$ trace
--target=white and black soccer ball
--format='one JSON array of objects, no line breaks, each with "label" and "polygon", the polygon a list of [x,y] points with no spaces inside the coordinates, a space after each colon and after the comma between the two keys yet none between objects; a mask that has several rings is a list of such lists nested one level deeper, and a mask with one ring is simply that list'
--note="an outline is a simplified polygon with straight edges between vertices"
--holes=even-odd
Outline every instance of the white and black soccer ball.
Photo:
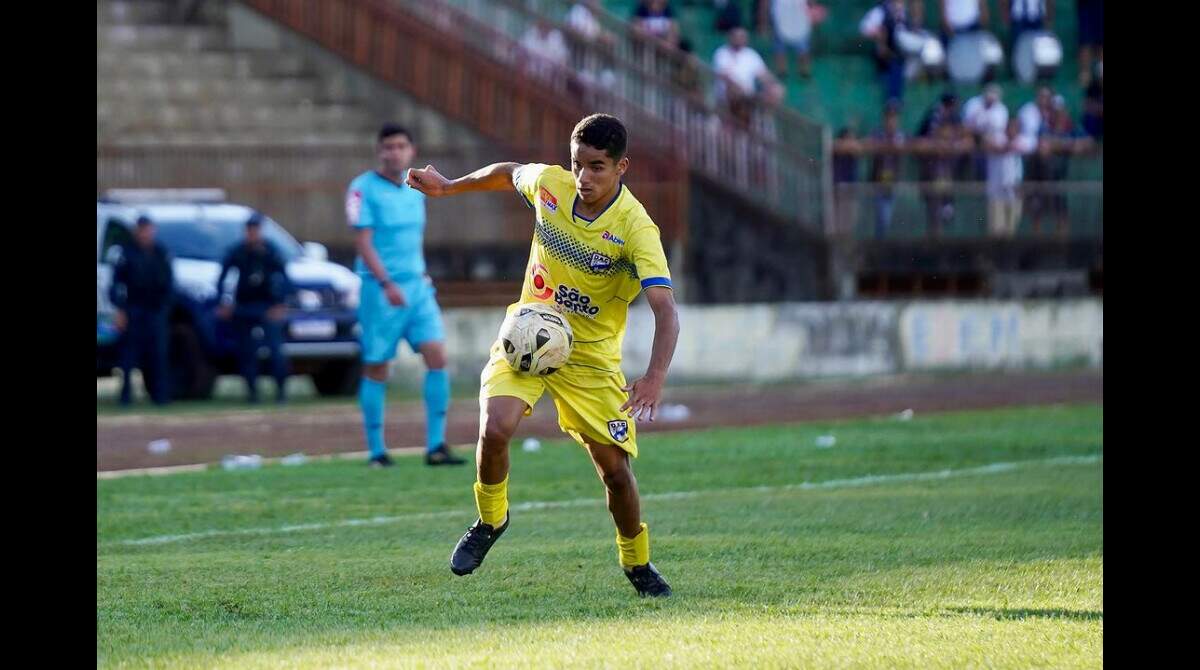
[{"label": "white and black soccer ball", "polygon": [[565,315],[554,308],[542,303],[532,303],[519,305],[502,323],[498,337],[507,362],[518,373],[533,375],[549,375],[562,367],[570,356],[573,344],[573,333]]}]

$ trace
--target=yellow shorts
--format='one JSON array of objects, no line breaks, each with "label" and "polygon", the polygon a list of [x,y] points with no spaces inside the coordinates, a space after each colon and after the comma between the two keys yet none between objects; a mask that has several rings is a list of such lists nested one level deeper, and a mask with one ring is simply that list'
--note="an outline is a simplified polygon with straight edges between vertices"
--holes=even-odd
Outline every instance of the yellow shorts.
[{"label": "yellow shorts", "polygon": [[501,347],[498,342],[492,346],[490,358],[481,374],[480,401],[482,406],[488,398],[499,396],[514,396],[528,404],[525,415],[532,415],[532,409],[545,391],[549,391],[558,412],[560,428],[583,446],[587,440],[595,444],[614,444],[636,458],[638,454],[635,423],[628,412],[619,409],[628,400],[628,393],[620,389],[626,384],[625,376],[618,371],[614,374],[586,374],[577,372],[569,366],[544,377],[521,374],[513,370],[504,359]]}]

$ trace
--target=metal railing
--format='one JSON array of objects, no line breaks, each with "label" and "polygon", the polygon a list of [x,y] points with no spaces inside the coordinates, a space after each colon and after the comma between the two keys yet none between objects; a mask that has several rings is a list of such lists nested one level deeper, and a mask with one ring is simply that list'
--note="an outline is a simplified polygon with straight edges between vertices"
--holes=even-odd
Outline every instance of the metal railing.
[{"label": "metal railing", "polygon": [[[657,135],[683,151],[687,166],[725,184],[785,218],[818,231],[824,226],[829,192],[827,165],[829,142],[827,129],[786,107],[755,107],[749,117],[735,117],[719,103],[717,74],[699,58],[636,35],[625,22],[602,10],[596,16],[606,37],[590,39],[569,29],[561,19],[573,3],[562,0],[390,0],[391,4],[459,34],[464,42],[513,72],[531,75],[545,91],[580,100],[589,111],[611,111],[635,126],[648,123]],[[566,64],[541,61],[524,50],[520,41],[541,21],[547,21],[561,32],[570,52]]]},{"label": "metal railing", "polygon": [[[939,143],[918,139],[894,147],[869,139],[834,142],[835,182],[833,190],[833,222],[826,234],[836,237],[888,239],[924,237],[1016,237],[1103,238],[1103,154],[1088,143],[1074,143],[1022,157],[1022,177],[1009,192],[988,187],[987,177],[989,153],[976,150],[969,140],[965,143]],[[1016,221],[1015,229],[1006,233],[1000,219],[1006,213]],[[885,167],[873,165],[878,160],[888,161]]]},{"label": "metal railing", "polygon": [[[469,125],[504,149],[511,160],[566,163],[568,135],[576,122],[591,110],[577,97],[564,96],[527,72],[513,69],[503,50],[479,48],[506,44],[507,36],[436,0],[411,6],[381,0],[243,0],[244,4],[323,46],[453,120]],[[612,97],[597,91],[598,102],[625,113],[635,136],[630,153],[634,163],[625,179],[668,239],[677,239],[685,233],[686,191],[686,165],[671,140],[671,129],[635,108],[621,108]]]}]

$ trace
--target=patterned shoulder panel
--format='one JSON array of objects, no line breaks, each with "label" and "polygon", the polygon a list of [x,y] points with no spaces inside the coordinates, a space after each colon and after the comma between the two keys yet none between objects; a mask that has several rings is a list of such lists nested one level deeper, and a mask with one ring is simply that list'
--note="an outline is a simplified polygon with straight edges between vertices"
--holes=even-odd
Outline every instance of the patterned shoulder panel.
[{"label": "patterned shoulder panel", "polygon": [[577,269],[597,276],[614,276],[625,274],[634,279],[638,278],[636,266],[625,258],[613,258],[577,240],[544,219],[539,219],[536,232],[539,243],[558,261]]}]

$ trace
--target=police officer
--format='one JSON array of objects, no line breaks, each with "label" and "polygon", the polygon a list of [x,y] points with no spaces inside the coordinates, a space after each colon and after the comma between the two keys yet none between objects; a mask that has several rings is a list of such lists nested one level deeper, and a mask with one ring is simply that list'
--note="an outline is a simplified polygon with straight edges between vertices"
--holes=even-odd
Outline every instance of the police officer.
[{"label": "police officer", "polygon": [[249,402],[257,403],[258,350],[264,345],[269,348],[272,374],[277,384],[276,402],[282,403],[286,401],[285,384],[289,368],[282,352],[285,303],[293,288],[287,277],[284,262],[278,251],[262,234],[263,216],[256,212],[246,222],[244,240],[230,248],[223,262],[217,284],[218,294],[222,295],[225,276],[232,267],[238,270],[237,285],[232,299],[224,297],[218,310],[218,317],[231,321],[238,346],[240,368],[248,386]]},{"label": "police officer", "polygon": [[141,216],[136,221],[133,242],[122,244],[109,294],[110,300],[116,308],[115,326],[122,333],[119,364],[122,372],[121,405],[131,404],[130,372],[134,366],[140,367],[154,404],[163,405],[169,401],[167,366],[167,323],[173,288],[173,274],[170,253],[155,238],[156,227],[149,217]]}]

